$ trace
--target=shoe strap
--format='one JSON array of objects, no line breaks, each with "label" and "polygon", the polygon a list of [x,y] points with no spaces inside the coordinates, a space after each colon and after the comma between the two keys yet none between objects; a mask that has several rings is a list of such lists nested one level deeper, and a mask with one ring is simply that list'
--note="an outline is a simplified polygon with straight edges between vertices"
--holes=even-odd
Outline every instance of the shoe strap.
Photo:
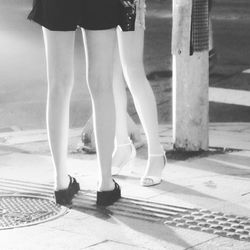
[{"label": "shoe strap", "polygon": [[157,157],[164,156],[165,159],[166,155],[165,157],[165,151],[163,147],[164,146],[161,146],[162,150],[162,153],[158,154],[149,154],[150,157]]},{"label": "shoe strap", "polygon": [[123,147],[128,146],[132,144],[131,140],[129,143],[121,144],[117,144],[116,147]]},{"label": "shoe strap", "polygon": [[159,157],[165,155],[164,151],[163,153],[159,154],[149,154],[150,157]]},{"label": "shoe strap", "polygon": [[165,150],[163,149],[162,153],[156,154],[149,154],[150,157],[156,157],[165,156]]},{"label": "shoe strap", "polygon": [[164,159],[164,165],[167,161],[166,155],[164,150],[162,154],[149,154],[149,157],[163,157]]},{"label": "shoe strap", "polygon": [[160,146],[162,150],[162,153],[156,154],[149,154],[149,156],[158,157],[164,155],[165,155],[165,150],[163,146],[162,145]]}]

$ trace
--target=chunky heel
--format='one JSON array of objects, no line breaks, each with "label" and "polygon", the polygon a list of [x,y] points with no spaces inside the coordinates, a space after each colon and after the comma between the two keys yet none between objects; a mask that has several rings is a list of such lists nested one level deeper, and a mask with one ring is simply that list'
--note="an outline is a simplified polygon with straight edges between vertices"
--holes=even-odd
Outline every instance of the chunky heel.
[{"label": "chunky heel", "polygon": [[73,199],[75,194],[77,194],[80,189],[80,185],[79,184],[74,177],[72,177],[69,175],[70,182],[69,185],[67,189],[59,190],[54,192],[55,198],[56,203],[62,205],[71,205],[72,203],[72,199]]},{"label": "chunky heel", "polygon": [[115,188],[113,190],[109,191],[97,191],[97,199],[96,204],[99,206],[107,206],[111,205],[115,202],[121,198],[121,190],[119,185],[113,180],[115,184]]}]

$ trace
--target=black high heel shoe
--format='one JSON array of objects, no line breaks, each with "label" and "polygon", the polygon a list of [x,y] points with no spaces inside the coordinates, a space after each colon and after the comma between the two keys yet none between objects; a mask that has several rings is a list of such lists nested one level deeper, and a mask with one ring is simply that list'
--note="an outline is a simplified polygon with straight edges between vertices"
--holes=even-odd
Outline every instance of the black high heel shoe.
[{"label": "black high heel shoe", "polygon": [[120,198],[121,198],[121,190],[119,185],[113,179],[113,181],[115,184],[115,188],[113,190],[109,191],[97,191],[97,199],[96,204],[99,206],[107,206],[111,205],[115,202]]},{"label": "black high heel shoe", "polygon": [[70,205],[72,204],[72,200],[75,194],[80,190],[80,186],[79,184],[73,176],[72,178],[69,174],[69,178],[70,180],[69,185],[67,189],[59,190],[54,192],[55,196],[56,203],[62,205]]}]

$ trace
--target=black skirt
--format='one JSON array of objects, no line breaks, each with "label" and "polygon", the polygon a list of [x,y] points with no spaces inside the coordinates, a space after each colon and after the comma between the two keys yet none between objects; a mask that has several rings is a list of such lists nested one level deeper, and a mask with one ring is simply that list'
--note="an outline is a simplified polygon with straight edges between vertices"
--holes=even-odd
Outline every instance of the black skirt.
[{"label": "black skirt", "polygon": [[121,24],[121,14],[122,10],[121,5],[119,0],[33,0],[33,7],[29,15],[28,14],[28,19],[32,20],[37,23],[51,30],[58,31],[74,31],[79,26],[91,30],[102,30],[107,29],[114,28]]}]

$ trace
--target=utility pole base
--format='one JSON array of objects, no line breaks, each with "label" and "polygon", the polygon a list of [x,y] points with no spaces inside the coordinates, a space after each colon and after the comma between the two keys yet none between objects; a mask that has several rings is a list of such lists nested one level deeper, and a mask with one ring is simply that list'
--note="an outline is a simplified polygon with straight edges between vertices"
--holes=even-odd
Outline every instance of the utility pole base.
[{"label": "utility pole base", "polygon": [[208,71],[208,51],[204,51],[202,52],[195,52],[192,56],[179,54],[173,56],[173,129],[174,149],[182,151],[207,151],[209,142],[208,141],[209,107],[208,94],[208,78],[209,80]]}]

